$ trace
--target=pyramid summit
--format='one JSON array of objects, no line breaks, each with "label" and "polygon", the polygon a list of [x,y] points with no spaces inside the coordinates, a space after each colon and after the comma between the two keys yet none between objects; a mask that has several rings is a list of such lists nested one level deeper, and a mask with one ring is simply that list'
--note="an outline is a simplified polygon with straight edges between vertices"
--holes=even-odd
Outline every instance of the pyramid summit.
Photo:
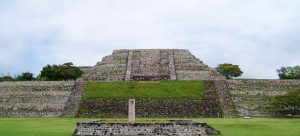
[{"label": "pyramid summit", "polygon": [[215,69],[211,68],[195,57],[189,50],[183,49],[122,49],[120,50],[114,50],[112,55],[107,56],[103,57],[102,61],[97,63],[94,67],[81,67],[85,74],[83,76],[81,80],[88,81],[145,81],[168,80],[213,80],[226,79],[218,73]]}]

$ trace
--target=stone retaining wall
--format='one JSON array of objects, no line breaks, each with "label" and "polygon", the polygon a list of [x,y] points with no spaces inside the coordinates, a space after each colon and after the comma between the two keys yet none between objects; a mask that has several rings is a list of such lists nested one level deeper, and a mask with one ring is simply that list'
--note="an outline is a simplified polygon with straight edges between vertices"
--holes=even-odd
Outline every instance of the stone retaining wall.
[{"label": "stone retaining wall", "polygon": [[[225,116],[228,117],[232,117],[237,115],[231,96],[228,90],[222,88],[226,82],[216,81],[205,81],[205,90],[203,98],[197,99],[179,99],[181,98],[173,99],[136,99],[136,113],[137,117],[193,117],[221,117]],[[127,117],[128,111],[128,99],[98,99],[90,100],[82,99],[78,113],[77,112],[76,117],[90,117],[113,118],[122,118]]]},{"label": "stone retaining wall", "polygon": [[77,127],[73,135],[76,136],[88,135],[91,136],[95,135],[108,136],[116,135],[121,136],[119,135],[126,136],[136,136],[140,135],[155,136],[161,135],[169,136],[173,135],[184,136],[206,136],[214,134],[220,134],[220,132],[211,127],[205,123],[183,120],[185,121],[171,121],[164,123],[105,123],[100,121],[96,121],[77,123]]},{"label": "stone retaining wall", "polygon": [[67,101],[70,95],[74,85],[74,81],[58,81],[60,82],[54,81],[35,81],[33,82],[0,82],[0,117],[57,117],[61,116],[61,115],[64,110],[66,101]]},{"label": "stone retaining wall", "polygon": [[[203,104],[201,99],[192,99],[194,100],[188,99],[136,99],[136,117],[146,117],[202,117],[207,115],[204,110],[201,109],[202,104]],[[128,114],[128,99],[120,100],[121,99],[115,100],[117,99],[109,100],[99,99],[97,100],[84,100],[80,103],[80,107],[76,117],[88,117],[111,118],[126,118]]]},{"label": "stone retaining wall", "polygon": [[274,96],[283,95],[287,93],[289,91],[297,89],[300,89],[300,80],[226,80],[226,81],[228,85],[228,89],[233,97],[234,98],[232,98],[234,102],[239,115],[242,116],[287,116],[287,114],[282,114],[276,111],[275,107],[272,106],[270,102]]}]

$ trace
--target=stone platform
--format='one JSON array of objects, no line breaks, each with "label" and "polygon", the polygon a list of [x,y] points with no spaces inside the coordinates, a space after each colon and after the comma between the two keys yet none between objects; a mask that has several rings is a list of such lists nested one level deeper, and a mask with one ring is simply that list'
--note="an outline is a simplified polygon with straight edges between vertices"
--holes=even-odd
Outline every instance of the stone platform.
[{"label": "stone platform", "polygon": [[149,136],[160,136],[164,135],[167,136],[171,135],[178,136],[206,136],[216,134],[220,134],[220,132],[211,127],[206,123],[190,121],[186,120],[171,120],[171,121],[164,123],[107,123],[100,121],[96,121],[77,123],[77,127],[73,135],[76,136],[105,136],[109,135],[128,136],[146,135]]},{"label": "stone platform", "polygon": [[102,61],[97,63],[94,67],[89,67],[85,66],[79,67],[85,72],[80,80],[87,81],[142,81],[165,80],[216,80],[225,79],[225,77],[221,76],[215,69],[211,68],[195,57],[189,50],[181,49],[137,49],[127,50],[114,50],[112,55],[107,56],[103,57]]}]

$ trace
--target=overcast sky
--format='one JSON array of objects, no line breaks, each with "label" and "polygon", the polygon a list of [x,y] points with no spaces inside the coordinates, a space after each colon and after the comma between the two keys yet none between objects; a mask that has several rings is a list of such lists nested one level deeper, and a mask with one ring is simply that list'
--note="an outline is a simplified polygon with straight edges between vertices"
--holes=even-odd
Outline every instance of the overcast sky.
[{"label": "overcast sky", "polygon": [[278,78],[275,70],[283,66],[292,66],[300,64],[300,0],[295,0],[0,0],[0,73],[18,73],[27,71],[34,72],[36,76],[45,64],[60,64],[66,62],[72,62],[76,65],[95,65],[103,56],[111,54],[114,49],[153,48],[181,48],[188,49],[198,58],[202,60],[211,67],[215,67],[221,63],[231,63],[239,65],[244,72],[242,78]]}]

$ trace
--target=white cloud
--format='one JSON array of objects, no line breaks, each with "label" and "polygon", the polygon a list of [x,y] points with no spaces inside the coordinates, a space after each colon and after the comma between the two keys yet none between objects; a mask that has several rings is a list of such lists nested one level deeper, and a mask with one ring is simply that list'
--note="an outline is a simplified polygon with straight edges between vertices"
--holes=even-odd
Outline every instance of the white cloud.
[{"label": "white cloud", "polygon": [[277,78],[275,69],[281,66],[300,64],[299,57],[299,41],[297,36],[300,32],[299,20],[300,14],[299,8],[300,4],[297,0],[257,0],[251,1],[229,0],[189,0],[185,1],[175,0],[142,1],[138,0],[120,1],[75,0],[69,1],[47,0],[42,1],[38,0],[24,1],[18,1],[5,3],[1,1],[0,5],[0,66],[1,72],[8,72],[8,70],[15,70],[9,72],[20,72],[31,68],[36,74],[42,65],[72,61],[77,65],[93,65],[105,55],[110,55],[113,49],[140,48],[188,48],[198,57],[211,66],[215,66],[220,63],[228,62],[240,65],[245,72],[244,77],[267,78]]}]

